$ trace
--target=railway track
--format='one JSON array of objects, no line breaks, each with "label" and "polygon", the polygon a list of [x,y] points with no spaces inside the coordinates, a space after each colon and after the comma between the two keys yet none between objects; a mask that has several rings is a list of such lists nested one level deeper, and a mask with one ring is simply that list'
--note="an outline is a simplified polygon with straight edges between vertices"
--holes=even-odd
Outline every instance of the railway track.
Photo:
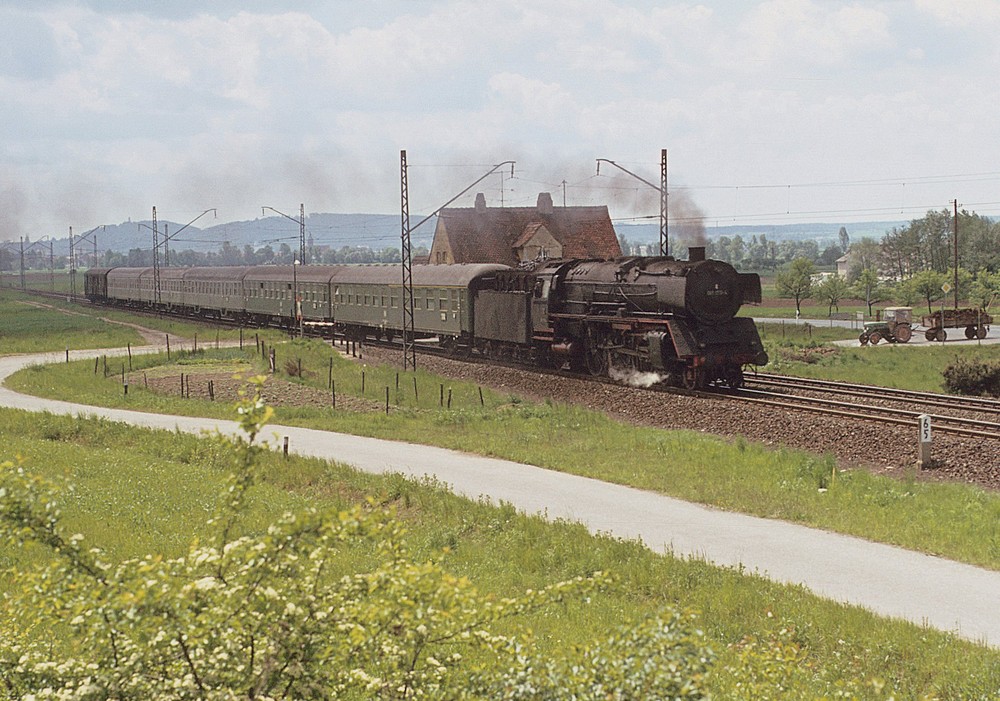
[{"label": "railway track", "polygon": [[[731,398],[772,407],[801,409],[812,412],[849,418],[879,421],[883,423],[916,427],[922,415],[929,415],[935,431],[959,436],[1000,440],[1000,421],[969,417],[969,413],[1000,418],[1000,401],[975,397],[957,397],[940,394],[785,376],[759,374],[747,379],[750,386],[737,391],[721,391],[717,392]],[[854,401],[831,399],[815,394],[852,397]],[[919,407],[919,410],[885,405],[885,403],[902,404]],[[755,386],[771,387],[771,390],[755,389]],[[813,394],[795,394],[804,391]]]}]

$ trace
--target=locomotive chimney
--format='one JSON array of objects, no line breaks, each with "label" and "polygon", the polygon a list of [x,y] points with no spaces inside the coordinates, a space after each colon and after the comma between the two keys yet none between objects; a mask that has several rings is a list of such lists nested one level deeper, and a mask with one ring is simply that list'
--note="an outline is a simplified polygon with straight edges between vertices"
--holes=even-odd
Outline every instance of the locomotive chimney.
[{"label": "locomotive chimney", "polygon": [[477,193],[475,201],[475,210],[477,214],[481,214],[485,213],[486,209],[486,202],[484,193]]},{"label": "locomotive chimney", "polygon": [[551,215],[553,212],[553,202],[551,193],[543,192],[538,194],[537,205],[537,209],[540,214],[547,215]]},{"label": "locomotive chimney", "polygon": [[689,248],[689,262],[693,262],[704,261],[706,258],[706,248],[703,246],[693,246]]}]

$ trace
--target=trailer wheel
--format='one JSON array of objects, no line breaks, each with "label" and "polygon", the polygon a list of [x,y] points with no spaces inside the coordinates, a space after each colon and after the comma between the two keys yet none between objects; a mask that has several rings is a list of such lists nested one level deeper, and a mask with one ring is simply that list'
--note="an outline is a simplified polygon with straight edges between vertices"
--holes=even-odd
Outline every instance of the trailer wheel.
[{"label": "trailer wheel", "polygon": [[982,339],[986,337],[987,333],[987,329],[985,325],[980,325],[976,330],[976,336],[978,339]]},{"label": "trailer wheel", "polygon": [[929,342],[936,340],[935,333],[935,329],[930,329],[925,332],[925,339]]},{"label": "trailer wheel", "polygon": [[947,339],[947,334],[944,328],[939,328],[934,330],[934,335],[933,340],[939,342],[943,342]]},{"label": "trailer wheel", "polygon": [[970,340],[975,338],[977,330],[974,325],[970,325],[965,328],[965,337]]}]

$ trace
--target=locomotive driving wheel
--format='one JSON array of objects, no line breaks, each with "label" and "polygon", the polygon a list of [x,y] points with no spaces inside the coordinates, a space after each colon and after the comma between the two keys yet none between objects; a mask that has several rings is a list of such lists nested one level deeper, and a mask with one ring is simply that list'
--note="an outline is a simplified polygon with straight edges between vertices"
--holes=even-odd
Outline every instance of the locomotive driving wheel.
[{"label": "locomotive driving wheel", "polygon": [[684,388],[690,390],[694,390],[704,386],[705,376],[703,371],[699,368],[687,368],[684,370],[683,381]]},{"label": "locomotive driving wheel", "polygon": [[607,374],[609,362],[608,357],[608,351],[603,348],[603,343],[604,335],[597,327],[588,325],[586,330],[585,339],[585,359],[587,370],[594,376],[602,376]]}]

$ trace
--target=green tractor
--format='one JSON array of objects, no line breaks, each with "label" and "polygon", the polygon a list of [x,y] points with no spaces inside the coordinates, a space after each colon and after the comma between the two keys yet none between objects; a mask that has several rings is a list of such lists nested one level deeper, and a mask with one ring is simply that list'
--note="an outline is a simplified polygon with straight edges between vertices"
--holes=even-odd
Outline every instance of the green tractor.
[{"label": "green tractor", "polygon": [[912,336],[912,307],[889,307],[877,312],[875,321],[864,322],[864,328],[858,339],[862,346],[870,344],[876,345],[883,340],[893,343],[907,343]]}]

